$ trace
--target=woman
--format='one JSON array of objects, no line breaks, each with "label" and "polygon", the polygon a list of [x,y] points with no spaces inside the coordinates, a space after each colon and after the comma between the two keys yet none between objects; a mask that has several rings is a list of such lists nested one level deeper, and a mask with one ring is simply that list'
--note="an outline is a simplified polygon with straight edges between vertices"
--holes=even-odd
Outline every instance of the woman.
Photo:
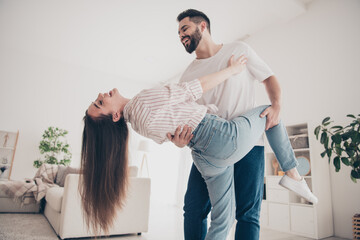
[{"label": "woman", "polygon": [[[206,239],[225,239],[234,217],[233,164],[247,154],[260,138],[265,130],[266,119],[258,117],[268,106],[258,107],[230,121],[206,113],[207,108],[195,102],[202,94],[236,74],[240,74],[246,66],[246,58],[242,56],[238,59],[230,58],[227,68],[220,71],[183,84],[175,84],[143,91],[130,100],[120,95],[117,89],[113,89],[109,93],[99,94],[97,99],[90,105],[84,118],[84,125],[81,165],[84,183],[81,192],[87,223],[95,229],[99,228],[106,231],[111,224],[115,214],[114,209],[121,206],[125,198],[127,182],[127,143],[128,131],[126,122],[130,122],[134,130],[160,144],[167,141],[167,132],[174,133],[178,125],[187,125],[194,129],[192,138],[188,146],[192,149],[193,160],[206,182],[212,206],[211,225]],[[300,176],[296,169],[297,162],[284,127],[281,123],[266,132],[270,144],[273,149],[282,169],[286,174],[279,184],[294,191],[309,201],[316,203],[317,199],[311,192],[306,183]]]}]

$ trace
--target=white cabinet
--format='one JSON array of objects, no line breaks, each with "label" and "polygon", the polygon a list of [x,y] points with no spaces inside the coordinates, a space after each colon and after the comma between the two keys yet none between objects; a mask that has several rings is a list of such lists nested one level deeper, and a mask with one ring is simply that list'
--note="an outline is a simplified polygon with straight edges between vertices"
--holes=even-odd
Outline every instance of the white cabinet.
[{"label": "white cabinet", "polygon": [[271,189],[273,190],[268,191],[267,200],[273,202],[284,203],[288,203],[289,201],[289,191],[285,189],[283,190],[275,189]]},{"label": "white cabinet", "polygon": [[323,150],[321,145],[315,138],[314,132],[315,127],[308,123],[302,123],[288,126],[286,127],[295,155],[300,163],[299,170],[310,188],[320,201],[317,205],[313,205],[292,192],[289,191],[278,184],[283,174],[278,166],[275,156],[268,144],[265,145],[265,190],[266,194],[262,204],[261,217],[261,227],[282,231],[307,237],[317,239],[325,238],[333,235],[333,222],[332,213],[329,170],[328,161],[321,158],[320,154]]},{"label": "white cabinet", "polygon": [[270,202],[268,205],[269,227],[270,227],[276,230],[281,230],[289,231],[290,229],[290,221],[289,206],[285,204],[281,204],[275,203]]},{"label": "white cabinet", "polygon": [[316,234],[315,233],[314,209],[313,207],[305,206],[300,206],[292,205],[291,207],[290,205],[291,226],[291,231],[301,234],[312,235]]},{"label": "white cabinet", "polygon": [[262,202],[261,210],[260,215],[260,225],[268,225],[268,204],[265,203],[267,202]]}]

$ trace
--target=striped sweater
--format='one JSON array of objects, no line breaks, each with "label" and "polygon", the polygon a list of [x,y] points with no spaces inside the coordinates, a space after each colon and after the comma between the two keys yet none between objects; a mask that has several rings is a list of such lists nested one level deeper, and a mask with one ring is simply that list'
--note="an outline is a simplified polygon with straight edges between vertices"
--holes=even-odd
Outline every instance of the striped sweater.
[{"label": "striped sweater", "polygon": [[126,121],[130,122],[133,129],[140,134],[151,139],[160,144],[168,140],[166,134],[169,133],[173,134],[178,126],[184,126],[185,124],[195,130],[198,125],[206,114],[207,109],[205,106],[197,104],[195,101],[201,97],[203,92],[200,82],[197,79],[192,81],[178,84],[172,84],[157,88],[143,90],[128,102],[123,111],[124,117]]}]

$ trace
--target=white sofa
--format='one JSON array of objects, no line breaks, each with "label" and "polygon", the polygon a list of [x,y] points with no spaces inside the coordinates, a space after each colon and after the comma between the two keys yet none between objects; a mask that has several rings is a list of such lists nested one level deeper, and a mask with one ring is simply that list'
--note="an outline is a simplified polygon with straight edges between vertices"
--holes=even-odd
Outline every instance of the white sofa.
[{"label": "white sofa", "polygon": [[[79,174],[69,174],[66,178],[64,187],[55,187],[48,189],[45,199],[46,199],[46,204],[44,212],[45,215],[57,234],[62,239],[71,238],[88,237],[93,236],[86,228],[82,215],[82,210],[79,192],[78,193]],[[131,167],[130,175],[128,195],[125,206],[118,213],[112,229],[110,229],[109,235],[133,234],[134,233],[140,234],[148,231],[148,230],[150,195],[150,179],[135,177],[138,170]]]}]

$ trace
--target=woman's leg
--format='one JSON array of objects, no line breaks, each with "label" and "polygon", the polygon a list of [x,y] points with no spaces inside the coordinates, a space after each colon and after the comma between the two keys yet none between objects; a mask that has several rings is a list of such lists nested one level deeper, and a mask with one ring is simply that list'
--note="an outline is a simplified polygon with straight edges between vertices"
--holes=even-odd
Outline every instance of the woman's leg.
[{"label": "woman's leg", "polygon": [[[269,143],[279,163],[281,168],[286,174],[279,183],[284,187],[296,193],[307,200],[315,204],[318,200],[314,194],[310,190],[306,182],[298,173],[296,167],[298,164],[285,127],[280,120],[279,124],[266,131],[266,135]],[[255,128],[264,129],[265,127],[264,119],[259,117],[260,113],[268,106],[261,106],[246,113],[242,116],[235,119],[235,123],[239,126],[238,131],[238,148],[241,151],[247,151],[247,149],[242,149],[243,147],[244,139],[249,138],[248,136],[252,134],[254,138],[250,137],[251,141],[257,138],[258,130]],[[247,123],[243,120],[246,119]]]},{"label": "woman's leg", "polygon": [[266,131],[266,135],[269,143],[275,154],[276,158],[278,161],[282,170],[282,171],[286,172],[296,167],[298,164],[289,139],[288,136],[285,126],[280,122],[279,124]]},{"label": "woman's leg", "polygon": [[[260,106],[249,111],[234,119],[229,123],[226,121],[218,126],[213,128],[213,135],[209,141],[209,143],[202,154],[208,163],[218,168],[223,168],[234,164],[248,153],[259,140],[265,130],[266,118],[261,118],[260,115],[268,106]],[[266,131],[267,138],[283,171],[287,173],[292,170],[296,171],[297,161],[289,139],[287,133],[285,126],[280,122],[279,124]],[[279,182],[283,186],[293,191],[311,202],[316,203],[317,199],[311,192],[304,179],[296,179],[286,176]],[[234,140],[235,147],[234,150],[228,157],[223,157],[228,155],[223,153],[225,152],[229,153]],[[231,138],[236,135],[235,139]],[[221,122],[221,119],[216,122]],[[221,150],[226,148],[226,151]]]},{"label": "woman's leg", "polygon": [[211,213],[211,221],[209,229],[206,235],[205,240],[225,240],[232,225],[235,219],[235,206],[234,183],[234,167],[230,166],[225,168],[217,168],[216,173],[214,175],[213,166],[208,164],[207,162],[198,152],[192,151],[193,160],[198,168],[201,168],[201,172],[207,186],[210,200],[212,206]]},{"label": "woman's leg", "polygon": [[[217,167],[226,167],[234,164],[245,156],[255,145],[260,139],[265,131],[266,118],[261,118],[260,115],[269,105],[257,107],[228,122],[226,121],[221,125],[215,128],[215,132],[209,141],[207,148],[201,154],[213,165]],[[276,156],[283,171],[287,171],[297,166],[297,162],[284,126],[281,121],[280,123],[267,131],[266,132],[269,142]],[[235,145],[234,150],[228,157],[221,149],[230,149],[231,144]],[[230,150],[225,151],[229,152]]]},{"label": "woman's leg", "polygon": [[197,168],[193,163],[190,173],[188,181],[187,190],[184,199],[184,236],[185,240],[204,240],[207,232],[207,218],[211,208],[208,191],[206,184],[203,178]]}]

